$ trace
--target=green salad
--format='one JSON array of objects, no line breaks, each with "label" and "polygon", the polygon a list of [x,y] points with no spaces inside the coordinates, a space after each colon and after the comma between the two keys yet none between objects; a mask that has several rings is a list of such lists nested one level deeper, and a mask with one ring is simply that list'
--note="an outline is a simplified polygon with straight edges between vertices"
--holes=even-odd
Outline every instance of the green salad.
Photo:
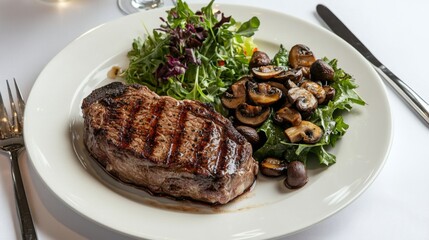
[{"label": "green salad", "polygon": [[128,83],[137,83],[145,85],[160,95],[168,95],[177,99],[191,99],[213,104],[216,110],[222,112],[220,97],[229,86],[241,76],[248,73],[248,63],[255,47],[252,36],[258,29],[260,23],[258,18],[254,17],[243,23],[235,21],[233,17],[226,17],[221,11],[213,12],[213,0],[207,6],[196,12],[192,11],[186,3],[179,0],[177,6],[168,11],[166,19],[161,19],[162,23],[160,27],[147,34],[145,39],[135,39],[132,45],[132,49],[128,54],[130,61],[129,67],[123,75]]},{"label": "green salad", "polygon": [[[244,22],[239,22],[220,11],[213,11],[213,0],[206,6],[195,12],[183,1],[178,0],[176,6],[168,11],[166,18],[160,18],[160,27],[151,31],[147,31],[144,38],[135,39],[128,54],[129,66],[121,75],[129,83],[136,83],[145,85],[160,95],[166,95],[179,99],[192,99],[212,104],[216,110],[225,116],[231,117],[231,110],[222,105],[221,97],[229,91],[231,86],[244,76],[248,76],[251,72],[249,66],[253,53],[258,50],[253,40],[253,36],[260,26],[259,18],[254,17]],[[332,147],[345,134],[349,126],[343,120],[343,113],[351,110],[353,104],[365,105],[365,102],[355,92],[357,86],[351,76],[337,66],[337,60],[323,59],[334,71],[334,78],[328,83],[335,91],[335,96],[329,101],[319,105],[315,110],[305,116],[306,121],[312,122],[323,130],[323,136],[315,143],[291,142],[284,133],[285,127],[278,124],[275,120],[276,109],[271,107],[269,117],[261,124],[255,127],[257,132],[265,135],[265,142],[254,151],[254,158],[260,161],[267,157],[273,157],[283,159],[289,162],[298,160],[304,163],[312,156],[319,160],[320,164],[328,166],[336,162],[335,156],[326,150]],[[277,54],[271,59],[269,64],[285,70],[292,69],[289,60],[290,51],[280,45]]]}]

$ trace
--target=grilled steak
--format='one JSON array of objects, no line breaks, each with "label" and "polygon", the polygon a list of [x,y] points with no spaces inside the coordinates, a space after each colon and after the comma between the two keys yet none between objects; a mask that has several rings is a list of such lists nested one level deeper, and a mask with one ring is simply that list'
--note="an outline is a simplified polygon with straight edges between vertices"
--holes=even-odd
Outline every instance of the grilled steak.
[{"label": "grilled steak", "polygon": [[138,85],[127,85],[115,82],[95,90],[87,97],[83,101],[82,107],[84,120],[84,142],[91,155],[111,174],[122,181],[145,189],[152,193],[195,200],[215,204],[224,204],[235,198],[250,188],[255,180],[258,169],[258,165],[252,157],[252,147],[235,129],[230,121],[218,113],[210,106],[196,101],[186,100],[180,101],[167,96],[159,96],[144,86]]}]

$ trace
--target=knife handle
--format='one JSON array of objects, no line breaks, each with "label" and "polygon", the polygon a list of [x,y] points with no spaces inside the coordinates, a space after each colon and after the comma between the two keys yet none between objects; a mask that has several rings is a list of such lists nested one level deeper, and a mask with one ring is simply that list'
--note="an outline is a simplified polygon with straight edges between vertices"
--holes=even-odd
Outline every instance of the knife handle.
[{"label": "knife handle", "polygon": [[406,84],[401,80],[386,67],[382,65],[377,66],[373,65],[376,71],[396,90],[407,102],[411,107],[413,107],[426,123],[429,125],[429,104],[425,102],[423,98],[421,97],[413,90]]}]

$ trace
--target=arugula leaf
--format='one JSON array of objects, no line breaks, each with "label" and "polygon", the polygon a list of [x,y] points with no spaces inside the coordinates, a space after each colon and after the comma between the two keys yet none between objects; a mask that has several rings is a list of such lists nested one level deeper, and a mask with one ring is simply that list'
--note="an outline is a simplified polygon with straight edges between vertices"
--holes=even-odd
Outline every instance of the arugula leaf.
[{"label": "arugula leaf", "polygon": [[281,43],[279,50],[275,55],[272,60],[272,64],[276,65],[277,66],[288,66],[289,64],[289,59],[288,61],[289,55],[288,50],[284,48],[284,47]]},{"label": "arugula leaf", "polygon": [[282,142],[286,140],[282,128],[277,125],[273,124],[273,119],[272,117],[273,113],[271,113],[270,117],[264,122],[262,126],[259,127],[258,132],[263,132],[267,138],[266,142],[263,146],[253,153],[254,158],[258,160],[258,161],[262,161],[265,157],[269,156],[271,157],[282,158],[284,153],[288,149]]}]

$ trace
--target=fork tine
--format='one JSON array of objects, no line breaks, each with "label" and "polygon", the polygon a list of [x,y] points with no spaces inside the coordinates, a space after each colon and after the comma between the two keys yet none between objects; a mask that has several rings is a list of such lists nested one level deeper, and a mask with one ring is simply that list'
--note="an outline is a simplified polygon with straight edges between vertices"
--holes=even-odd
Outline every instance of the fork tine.
[{"label": "fork tine", "polygon": [[14,83],[15,87],[16,95],[18,102],[17,101],[18,113],[18,120],[21,125],[21,127],[23,126],[23,122],[25,106],[25,103],[23,99],[19,88],[15,79],[14,77]]},{"label": "fork tine", "polygon": [[5,107],[1,93],[0,91],[0,139],[4,139],[10,136],[11,130],[7,112]]},{"label": "fork tine", "polygon": [[11,121],[12,119],[11,126],[12,134],[17,134],[20,132],[21,128],[20,124],[18,120],[18,114],[16,109],[16,105],[10,88],[9,82],[6,79],[8,93],[9,97],[10,105],[12,116]]}]

